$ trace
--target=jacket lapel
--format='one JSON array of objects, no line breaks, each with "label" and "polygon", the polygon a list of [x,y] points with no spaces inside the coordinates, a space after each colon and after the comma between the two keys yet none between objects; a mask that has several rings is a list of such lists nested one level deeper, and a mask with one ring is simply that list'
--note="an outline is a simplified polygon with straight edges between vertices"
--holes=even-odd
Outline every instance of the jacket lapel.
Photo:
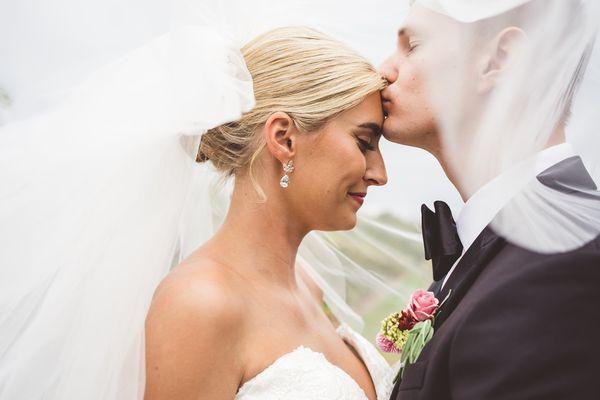
[{"label": "jacket lapel", "polygon": [[439,329],[452,312],[457,306],[480,274],[494,257],[506,243],[503,239],[494,233],[491,228],[486,227],[461,259],[447,282],[436,297],[441,301],[447,300],[442,305],[437,314],[434,326],[436,330]]}]

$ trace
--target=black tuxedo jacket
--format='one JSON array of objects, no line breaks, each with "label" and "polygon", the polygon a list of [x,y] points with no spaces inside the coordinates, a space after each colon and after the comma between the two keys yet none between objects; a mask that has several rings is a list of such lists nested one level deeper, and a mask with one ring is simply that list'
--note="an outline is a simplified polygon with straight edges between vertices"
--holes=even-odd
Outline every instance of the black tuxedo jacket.
[{"label": "black tuxedo jacket", "polygon": [[[451,291],[449,298],[439,311],[433,338],[425,347],[416,363],[407,367],[401,380],[397,381],[391,400],[433,400],[456,399],[467,400],[600,399],[600,236],[580,249],[565,253],[547,255],[532,252],[506,242],[487,227],[466,252],[440,293],[441,281],[434,283],[432,288],[442,300]],[[552,167],[538,176],[538,180],[551,187],[558,182],[597,190],[579,157],[572,157]]]}]

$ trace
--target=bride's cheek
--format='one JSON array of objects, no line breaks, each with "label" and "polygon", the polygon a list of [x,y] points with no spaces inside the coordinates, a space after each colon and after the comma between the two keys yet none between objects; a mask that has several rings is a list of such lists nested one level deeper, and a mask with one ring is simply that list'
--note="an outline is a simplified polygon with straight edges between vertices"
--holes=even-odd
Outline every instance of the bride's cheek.
[{"label": "bride's cheek", "polygon": [[345,164],[348,175],[351,180],[350,184],[355,185],[363,179],[366,169],[366,158],[364,153],[357,148],[351,152]]}]

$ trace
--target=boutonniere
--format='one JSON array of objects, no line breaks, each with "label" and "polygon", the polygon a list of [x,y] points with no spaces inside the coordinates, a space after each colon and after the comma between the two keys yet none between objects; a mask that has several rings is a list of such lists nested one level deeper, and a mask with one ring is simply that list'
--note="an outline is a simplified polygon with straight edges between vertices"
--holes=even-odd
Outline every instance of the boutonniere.
[{"label": "boutonniere", "polygon": [[376,338],[378,345],[383,352],[400,354],[400,370],[393,383],[397,382],[398,376],[402,376],[406,366],[414,363],[425,346],[433,337],[435,317],[443,303],[447,300],[450,294],[441,303],[432,292],[421,290],[416,290],[412,295],[408,307],[398,313],[391,314],[381,322],[381,329]]}]

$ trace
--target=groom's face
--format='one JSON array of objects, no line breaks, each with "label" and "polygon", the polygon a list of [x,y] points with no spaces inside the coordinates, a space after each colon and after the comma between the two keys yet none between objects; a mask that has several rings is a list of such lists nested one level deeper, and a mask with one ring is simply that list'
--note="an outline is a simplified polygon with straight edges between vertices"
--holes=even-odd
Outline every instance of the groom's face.
[{"label": "groom's face", "polygon": [[448,18],[433,12],[417,4],[412,7],[409,14],[398,32],[396,50],[381,66],[381,72],[391,84],[381,93],[387,118],[384,124],[384,134],[387,139],[394,142],[424,148],[433,152],[439,147],[438,124],[428,83],[433,77],[437,80],[447,73],[446,68],[452,68],[452,51],[453,36],[457,35],[457,24]]}]

